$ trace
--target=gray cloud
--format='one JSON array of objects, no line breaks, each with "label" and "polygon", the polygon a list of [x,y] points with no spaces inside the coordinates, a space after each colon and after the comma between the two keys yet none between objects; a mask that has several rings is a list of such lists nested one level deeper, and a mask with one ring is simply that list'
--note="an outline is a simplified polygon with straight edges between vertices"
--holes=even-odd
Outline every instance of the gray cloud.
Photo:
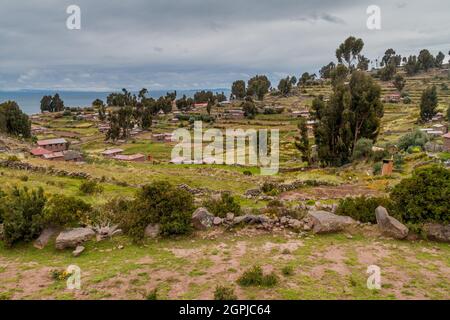
[{"label": "gray cloud", "polygon": [[[450,26],[448,15],[450,4],[449,0],[430,0],[425,4],[418,0],[409,1],[407,6],[387,0],[379,0],[378,4],[382,10],[382,31],[371,31],[366,28],[366,9],[373,1],[356,1],[244,0],[130,0],[126,1],[112,0],[32,0],[26,1],[2,0],[0,16],[0,90],[26,88],[56,88],[94,90],[109,90],[125,87],[135,89],[144,86],[157,89],[229,87],[233,79],[246,78],[256,73],[267,73],[274,82],[286,74],[299,74],[305,71],[316,72],[319,67],[334,59],[335,47],[350,34],[364,38],[366,56],[374,59],[381,56],[386,48],[392,47],[404,54],[416,53],[424,47],[447,53],[450,48],[447,30]],[[82,9],[82,30],[68,31],[65,26],[67,6],[75,2]]]}]

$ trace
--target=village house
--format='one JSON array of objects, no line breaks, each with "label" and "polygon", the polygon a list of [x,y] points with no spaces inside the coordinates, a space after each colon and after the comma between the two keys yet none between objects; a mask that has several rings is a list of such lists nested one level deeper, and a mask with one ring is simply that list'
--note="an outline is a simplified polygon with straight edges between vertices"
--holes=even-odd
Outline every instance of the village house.
[{"label": "village house", "polygon": [[110,128],[110,125],[108,124],[101,124],[98,126],[98,130],[102,133],[103,133],[107,132]]},{"label": "village house", "polygon": [[114,148],[112,149],[108,149],[104,151],[101,153],[104,157],[108,158],[112,158],[117,155],[123,152],[125,150],[118,148]]},{"label": "village house", "polygon": [[37,145],[40,147],[53,152],[62,151],[64,151],[68,149],[68,142],[63,138],[56,138],[58,139],[53,139],[41,140],[37,141]]},{"label": "village house", "polygon": [[83,161],[83,156],[80,152],[72,150],[68,150],[63,152],[64,156],[64,161],[79,162]]},{"label": "village house", "polygon": [[225,116],[226,119],[240,119],[244,118],[245,114],[246,113],[242,110],[238,109],[234,109],[226,111]]},{"label": "village house", "polygon": [[441,131],[443,135],[444,134],[447,133],[448,129],[447,131],[447,126],[442,124],[436,124],[432,126],[434,131]]},{"label": "village house", "polygon": [[392,174],[393,170],[393,160],[391,159],[386,159],[384,160],[383,161],[382,172],[382,176],[388,176]]},{"label": "village house", "polygon": [[401,100],[401,95],[398,93],[390,93],[385,96],[383,100],[385,102],[395,103],[399,103]]},{"label": "village house", "polygon": [[64,153],[61,151],[57,151],[59,152],[53,152],[48,154],[44,154],[42,157],[46,160],[56,161],[60,161],[64,160]]},{"label": "village house", "polygon": [[445,152],[450,152],[450,133],[446,133],[448,134],[443,135],[443,147]]},{"label": "village house", "polygon": [[119,154],[114,156],[113,159],[121,161],[136,162],[142,162],[146,161],[146,156],[143,154],[138,153],[138,154],[127,155],[123,155]]},{"label": "village house", "polygon": [[52,153],[52,152],[48,150],[41,147],[37,147],[39,148],[35,148],[30,151],[30,152],[33,156],[42,157],[43,155]]},{"label": "village house", "polygon": [[194,103],[194,108],[203,108],[207,107],[208,103]]},{"label": "village house", "polygon": [[440,112],[439,112],[433,117],[432,117],[431,121],[434,122],[440,122],[444,120],[444,114]]}]

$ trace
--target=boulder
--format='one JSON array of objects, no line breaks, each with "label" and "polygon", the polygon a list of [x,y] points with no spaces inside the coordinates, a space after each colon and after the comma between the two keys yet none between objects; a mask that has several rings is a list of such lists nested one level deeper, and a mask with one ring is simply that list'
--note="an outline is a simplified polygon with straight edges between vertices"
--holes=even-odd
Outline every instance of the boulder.
[{"label": "boulder", "polygon": [[42,249],[45,248],[45,247],[53,236],[59,231],[58,228],[54,227],[48,227],[43,230],[40,235],[34,242],[34,247],[38,249]]},{"label": "boulder", "polygon": [[77,246],[75,250],[72,253],[72,254],[74,257],[78,257],[85,249],[85,247],[83,246]]},{"label": "boulder", "polygon": [[234,213],[230,212],[226,214],[226,220],[229,221],[233,221],[234,217]]},{"label": "boulder", "polygon": [[329,212],[323,211],[310,211],[307,215],[305,225],[312,226],[313,232],[317,234],[322,233],[329,233],[342,231],[345,228],[350,225],[355,224],[355,221],[351,218],[347,216],[340,216]]},{"label": "boulder", "polygon": [[213,220],[213,224],[216,226],[221,225],[223,221],[223,219],[219,217],[215,217]]},{"label": "boulder", "polygon": [[233,221],[233,224],[247,223],[248,224],[263,224],[269,222],[269,218],[264,215],[256,215],[246,214],[246,215],[235,217]]},{"label": "boulder", "polygon": [[423,229],[428,239],[436,241],[445,242],[450,242],[450,224],[448,225],[443,225],[435,223],[428,223],[424,225]]},{"label": "boulder", "polygon": [[199,208],[193,213],[192,218],[192,222],[194,227],[199,230],[205,230],[211,227],[212,227],[213,223],[214,217],[206,208]]},{"label": "boulder", "polygon": [[82,243],[89,240],[95,236],[95,232],[89,228],[75,228],[73,229],[66,230],[60,233],[56,239],[56,243],[55,245],[56,249],[62,250],[68,248],[75,248]]},{"label": "boulder", "polygon": [[96,241],[100,241],[104,240],[108,238],[112,238],[113,236],[122,234],[122,230],[118,228],[118,225],[109,226],[111,225],[108,225],[104,226],[99,226],[93,227],[93,229],[96,233]]},{"label": "boulder", "polygon": [[150,238],[156,238],[159,236],[160,232],[160,224],[149,224],[145,229],[144,233],[145,237]]},{"label": "boulder", "polygon": [[376,218],[378,227],[382,233],[390,237],[397,239],[405,239],[408,235],[409,231],[407,227],[394,218],[389,215],[385,207],[379,206],[375,211]]}]

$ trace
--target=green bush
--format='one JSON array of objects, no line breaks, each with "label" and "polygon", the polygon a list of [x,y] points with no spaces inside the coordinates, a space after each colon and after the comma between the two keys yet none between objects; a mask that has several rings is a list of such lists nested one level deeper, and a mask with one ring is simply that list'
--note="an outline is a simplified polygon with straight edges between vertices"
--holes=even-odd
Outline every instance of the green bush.
[{"label": "green bush", "polygon": [[158,300],[157,289],[154,289],[147,293],[145,298],[147,299],[145,300]]},{"label": "green bush", "polygon": [[294,270],[292,266],[288,265],[287,265],[282,268],[282,274],[285,276],[292,276],[294,274]]},{"label": "green bush", "polygon": [[380,162],[378,162],[373,165],[373,173],[374,175],[378,175],[381,174],[382,170],[382,163]]},{"label": "green bush", "polygon": [[89,195],[103,192],[103,187],[96,182],[94,181],[89,180],[82,182],[82,183],[79,188],[79,189],[82,194]]},{"label": "green bush", "polygon": [[231,287],[221,286],[220,285],[216,287],[214,294],[214,300],[220,300],[224,301],[229,300],[237,300],[237,296],[235,295],[234,288]]},{"label": "green bush", "polygon": [[203,206],[209,210],[213,215],[220,217],[225,217],[227,213],[231,212],[237,215],[241,215],[241,206],[235,200],[233,196],[229,192],[222,193],[220,200],[212,199],[208,200],[204,202]]},{"label": "green bush", "polygon": [[362,138],[357,141],[354,148],[353,153],[352,159],[355,160],[367,159],[372,156],[373,150],[372,152],[373,142],[371,139]]},{"label": "green bush", "polygon": [[402,150],[406,151],[411,147],[420,147],[422,150],[424,146],[429,140],[429,139],[428,135],[424,132],[423,132],[418,129],[414,131],[406,134],[399,139],[398,143],[398,147]]},{"label": "green bush", "polygon": [[437,166],[430,166],[432,167],[421,168],[414,171],[412,177],[403,180],[397,185],[393,189],[390,195],[395,204],[397,213],[400,219],[405,223],[411,224],[429,222],[446,223],[450,223],[450,207],[449,203],[450,195],[450,170]]},{"label": "green bush", "polygon": [[264,275],[261,266],[254,266],[254,267],[244,272],[244,273],[237,281],[239,285],[246,287],[252,286],[267,287],[271,287],[275,286],[278,282],[278,278],[275,273],[271,273],[267,275]]},{"label": "green bush", "polygon": [[44,222],[46,226],[74,227],[87,222],[87,213],[91,210],[91,206],[83,201],[74,197],[71,197],[59,194],[55,194],[48,199],[43,210]]},{"label": "green bush", "polygon": [[22,241],[30,241],[37,237],[42,230],[44,225],[42,213],[46,200],[43,189],[39,188],[35,190],[30,191],[25,187],[22,189],[15,187],[0,198],[0,216],[2,216],[4,230],[3,233],[3,237],[6,245],[10,247],[16,243]]},{"label": "green bush", "polygon": [[355,198],[349,198],[341,199],[337,209],[336,214],[344,216],[349,216],[358,221],[365,223],[376,223],[375,210],[380,205],[386,208],[391,212],[394,208],[393,204],[389,198],[375,197],[368,197],[362,196]]},{"label": "green bush", "polygon": [[171,235],[185,234],[191,231],[191,218],[194,207],[192,195],[186,191],[178,188],[165,181],[151,183],[151,184],[142,187],[135,200],[130,203],[127,211],[123,214],[122,223],[124,230],[135,240],[141,240],[144,236],[144,231],[147,225],[151,223],[156,223],[160,224],[161,230],[161,234],[166,236]]}]

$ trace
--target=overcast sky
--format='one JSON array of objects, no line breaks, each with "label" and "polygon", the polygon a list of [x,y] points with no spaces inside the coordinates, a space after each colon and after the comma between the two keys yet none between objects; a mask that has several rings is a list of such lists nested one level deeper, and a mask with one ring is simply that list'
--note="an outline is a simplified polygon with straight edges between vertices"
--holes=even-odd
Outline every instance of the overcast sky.
[{"label": "overcast sky", "polygon": [[[450,48],[450,0],[373,0],[369,1],[339,0],[308,1],[298,0],[85,0],[0,0],[0,90],[27,89],[113,90],[125,87],[131,89],[145,87],[151,90],[172,89],[228,88],[233,80],[247,78],[257,73],[267,74],[274,83],[287,74],[298,75],[305,71],[315,72],[323,65],[333,60],[336,47],[350,34],[364,39],[365,45],[363,53],[371,59],[381,57],[386,49],[392,47],[402,54],[416,54],[421,48],[428,48],[435,54],[440,50],[445,53],[447,62]],[[81,30],[67,30],[66,25],[66,7],[76,3],[81,9]],[[366,9],[373,3],[381,8],[382,30],[368,30]]]}]

